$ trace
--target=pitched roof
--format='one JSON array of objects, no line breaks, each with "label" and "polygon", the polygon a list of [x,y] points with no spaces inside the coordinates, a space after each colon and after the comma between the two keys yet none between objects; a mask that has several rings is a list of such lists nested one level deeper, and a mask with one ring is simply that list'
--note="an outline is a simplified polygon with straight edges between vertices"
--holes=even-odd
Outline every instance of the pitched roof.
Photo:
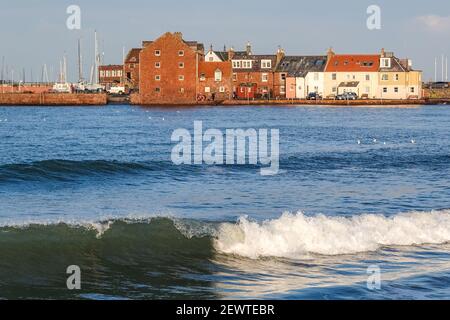
[{"label": "pitched roof", "polygon": [[331,57],[325,69],[326,72],[378,72],[380,65],[380,61],[381,55],[377,54],[359,55],[343,54],[345,55],[335,55]]},{"label": "pitched roof", "polygon": [[325,69],[327,60],[327,56],[285,56],[281,61],[278,66],[276,70],[278,72],[284,72],[288,74],[288,76],[295,77],[304,77],[310,72],[323,72]]},{"label": "pitched roof", "polygon": [[206,78],[212,78],[215,76],[215,72],[218,70],[222,71],[223,78],[224,77],[230,77],[232,72],[231,62],[207,62],[201,61],[199,64],[199,75],[204,74]]},{"label": "pitched roof", "polygon": [[358,81],[352,81],[348,82],[341,82],[339,85],[340,88],[355,88],[359,86],[360,82]]},{"label": "pitched roof", "polygon": [[134,48],[130,50],[125,59],[125,63],[139,63],[139,55],[142,49],[138,48]]},{"label": "pitched roof", "polygon": [[382,67],[380,68],[380,72],[404,72],[413,71],[413,70],[410,65],[408,59],[400,59],[392,55],[390,58],[391,58],[391,67],[389,68]]}]

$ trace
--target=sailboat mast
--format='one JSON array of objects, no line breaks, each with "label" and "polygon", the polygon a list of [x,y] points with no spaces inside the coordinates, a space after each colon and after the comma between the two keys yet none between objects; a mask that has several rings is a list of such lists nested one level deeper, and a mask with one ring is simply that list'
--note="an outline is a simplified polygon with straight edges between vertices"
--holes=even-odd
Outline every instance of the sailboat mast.
[{"label": "sailboat mast", "polygon": [[95,37],[95,54],[94,73],[94,84],[98,84],[99,78],[98,71],[100,62],[100,58],[98,44],[97,32],[96,30],[94,35]]},{"label": "sailboat mast", "polygon": [[79,38],[78,41],[78,66],[79,78],[79,82],[82,82],[83,80],[83,68],[82,51],[82,47],[81,38]]}]

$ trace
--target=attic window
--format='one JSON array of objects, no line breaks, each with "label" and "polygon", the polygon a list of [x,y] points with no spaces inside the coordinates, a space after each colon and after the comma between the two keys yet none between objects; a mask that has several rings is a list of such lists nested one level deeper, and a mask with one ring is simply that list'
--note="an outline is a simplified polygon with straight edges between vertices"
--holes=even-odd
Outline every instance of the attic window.
[{"label": "attic window", "polygon": [[161,50],[155,50],[155,56],[161,56]]}]

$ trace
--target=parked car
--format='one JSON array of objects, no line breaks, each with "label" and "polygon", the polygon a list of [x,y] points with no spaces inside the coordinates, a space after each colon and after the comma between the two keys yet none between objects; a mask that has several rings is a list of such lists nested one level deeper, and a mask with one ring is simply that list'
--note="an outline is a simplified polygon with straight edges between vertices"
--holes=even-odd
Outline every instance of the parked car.
[{"label": "parked car", "polygon": [[357,94],[353,92],[346,92],[344,93],[336,96],[337,101],[338,100],[357,100],[358,98]]},{"label": "parked car", "polygon": [[114,86],[116,87],[112,87],[108,90],[106,91],[110,94],[115,95],[124,95],[126,91],[125,87],[123,86]]},{"label": "parked car", "polygon": [[320,100],[323,98],[316,92],[312,92],[308,94],[307,99],[308,100]]}]

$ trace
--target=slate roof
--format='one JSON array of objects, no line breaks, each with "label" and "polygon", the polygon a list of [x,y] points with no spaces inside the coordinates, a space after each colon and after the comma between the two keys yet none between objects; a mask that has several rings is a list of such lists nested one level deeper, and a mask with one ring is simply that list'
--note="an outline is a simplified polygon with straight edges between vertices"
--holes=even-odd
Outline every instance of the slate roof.
[{"label": "slate roof", "polygon": [[409,66],[408,59],[400,59],[394,56],[391,56],[391,67],[389,68],[380,68],[380,72],[404,72],[413,71],[413,69]]},{"label": "slate roof", "polygon": [[[232,60],[251,60],[253,61],[252,66],[252,68],[246,69],[243,68],[233,69],[234,72],[258,72],[271,71],[275,70],[277,61],[277,56],[275,55],[258,55],[248,54],[247,52],[243,52],[239,51],[240,52],[235,52],[233,57]],[[270,60],[273,67],[269,69],[265,68],[261,68],[261,61],[264,60]]]},{"label": "slate roof", "polygon": [[293,77],[304,77],[310,72],[323,72],[325,69],[327,61],[327,56],[285,56],[281,61],[277,67],[276,72],[282,72],[287,73],[288,76]]},{"label": "slate roof", "polygon": [[355,88],[359,86],[360,82],[356,81],[352,81],[350,82],[343,82],[339,84],[339,87],[342,88]]}]

